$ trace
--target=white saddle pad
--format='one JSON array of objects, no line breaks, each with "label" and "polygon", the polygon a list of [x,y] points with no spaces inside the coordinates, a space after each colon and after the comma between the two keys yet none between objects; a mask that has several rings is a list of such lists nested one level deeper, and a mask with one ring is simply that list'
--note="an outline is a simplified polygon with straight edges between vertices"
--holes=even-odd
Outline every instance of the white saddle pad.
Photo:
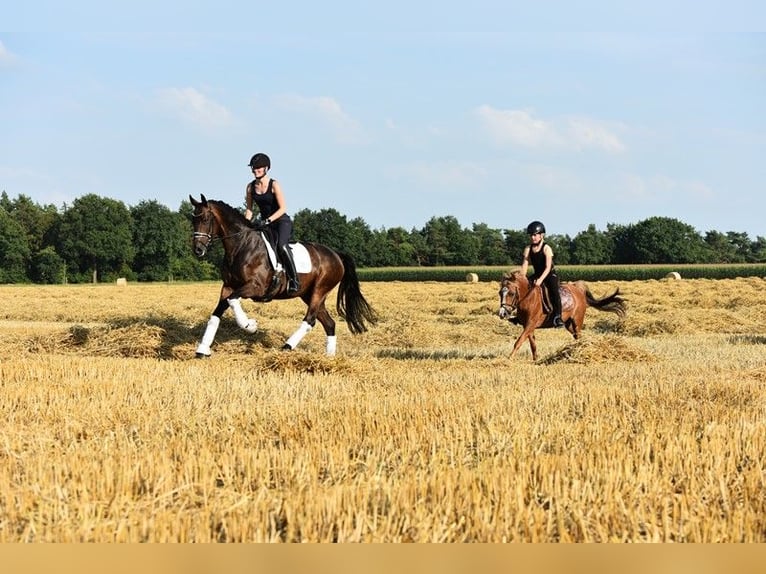
[{"label": "white saddle pad", "polygon": [[[310,257],[308,251],[304,245],[298,242],[299,243],[290,243],[290,245],[297,273],[308,273],[312,270]],[[277,270],[282,268],[270,243],[265,236],[263,238],[266,245],[270,260],[273,268]]]}]

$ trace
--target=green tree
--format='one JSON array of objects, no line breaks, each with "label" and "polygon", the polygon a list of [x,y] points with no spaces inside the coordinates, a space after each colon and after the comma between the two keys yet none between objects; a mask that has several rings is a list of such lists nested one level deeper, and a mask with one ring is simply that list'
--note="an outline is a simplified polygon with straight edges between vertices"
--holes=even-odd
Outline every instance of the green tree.
[{"label": "green tree", "polygon": [[111,273],[123,274],[132,261],[134,253],[132,241],[131,216],[129,209],[120,201],[100,197],[94,194],[88,194],[75,200],[72,206],[63,213],[59,230],[59,243],[57,250],[67,262],[68,267],[74,275],[73,280],[85,280],[88,273],[94,283]]},{"label": "green tree", "polygon": [[370,245],[372,241],[372,232],[366,222],[361,218],[354,218],[347,224],[348,232],[345,251],[353,257],[357,266],[361,267],[370,266],[373,256],[370,250]]},{"label": "green tree", "polygon": [[520,266],[522,261],[522,254],[524,249],[529,243],[529,238],[526,233],[526,229],[522,230],[512,230],[506,229],[504,232],[504,242],[507,253],[508,252],[512,266]]},{"label": "green tree", "polygon": [[23,227],[12,218],[4,208],[0,206],[0,283],[21,283],[29,281],[27,273],[27,265],[30,255],[28,240]]},{"label": "green tree", "polygon": [[745,260],[744,255],[738,253],[736,245],[732,243],[726,235],[717,231],[709,231],[705,234],[704,241],[710,253],[709,257],[712,262],[721,263],[741,262]]},{"label": "green tree", "polygon": [[568,235],[553,234],[549,235],[546,235],[544,241],[550,245],[554,253],[554,263],[560,265],[566,265],[570,263],[571,259],[570,255],[571,251],[571,239]]},{"label": "green tree", "polygon": [[425,240],[427,251],[427,264],[432,266],[443,265],[462,265],[471,264],[478,260],[479,245],[477,240],[469,230],[464,230],[454,216],[443,216],[441,217],[433,217],[424,227],[420,233]]},{"label": "green tree", "polygon": [[750,251],[751,253],[751,262],[757,263],[761,263],[766,262],[766,238],[761,236],[757,236],[756,240],[752,242]]},{"label": "green tree", "polygon": [[179,234],[178,215],[173,213],[170,209],[154,200],[143,201],[130,209],[132,220],[132,232],[135,251],[132,268],[140,281],[161,281],[172,279],[172,273],[173,265],[176,259],[182,257],[182,250],[184,246],[184,238]]},{"label": "green tree", "polygon": [[53,246],[47,246],[32,256],[32,263],[30,273],[30,277],[35,283],[50,284],[57,284],[65,282],[66,278],[66,264],[62,258],[58,255]]},{"label": "green tree", "polygon": [[349,248],[352,238],[351,229],[346,217],[333,208],[316,211],[305,209],[298,211],[293,217],[295,239],[306,241],[320,243],[337,250],[352,254],[353,250]]},{"label": "green tree", "polygon": [[753,243],[746,232],[738,232],[730,231],[726,233],[726,237],[729,243],[734,247],[736,255],[736,262],[753,262]]},{"label": "green tree", "polygon": [[511,260],[506,248],[502,231],[490,228],[483,222],[478,224],[474,224],[472,232],[478,244],[478,260],[473,262],[482,265],[507,265]]},{"label": "green tree", "polygon": [[655,216],[639,222],[627,228],[625,235],[621,240],[629,242],[635,257],[633,261],[624,261],[624,263],[643,264],[696,263],[705,261],[709,252],[701,235],[691,226],[672,218]]},{"label": "green tree", "polygon": [[422,236],[416,231],[409,232],[401,227],[394,227],[381,232],[385,238],[385,245],[384,249],[388,252],[388,261],[387,265],[394,266],[421,266],[426,249]]},{"label": "green tree", "polygon": [[590,224],[586,230],[577,234],[572,241],[571,250],[571,263],[581,265],[597,265],[610,263],[612,259],[612,254],[614,247],[612,238],[608,234],[597,231],[595,224]]},{"label": "green tree", "polygon": [[606,234],[611,240],[613,247],[613,254],[612,263],[621,264],[626,264],[635,263],[637,259],[637,255],[635,247],[632,237],[632,225],[612,224],[610,222],[607,226]]},{"label": "green tree", "polygon": [[24,230],[31,253],[35,253],[47,246],[46,238],[59,217],[58,211],[54,205],[48,205],[41,207],[25,195],[19,195],[15,200],[10,200],[5,191],[0,198],[0,204],[7,212]]}]

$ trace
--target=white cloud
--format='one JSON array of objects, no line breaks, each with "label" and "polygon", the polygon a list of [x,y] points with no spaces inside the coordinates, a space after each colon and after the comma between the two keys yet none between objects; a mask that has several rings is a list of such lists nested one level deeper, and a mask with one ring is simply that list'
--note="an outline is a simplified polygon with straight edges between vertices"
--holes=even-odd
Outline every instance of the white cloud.
[{"label": "white cloud", "polygon": [[488,174],[487,169],[475,163],[465,162],[460,163],[432,162],[420,162],[407,165],[395,171],[396,175],[395,179],[408,181],[413,188],[421,191],[431,189],[441,194],[446,190],[454,190],[463,194],[466,190],[476,190],[481,189],[482,185]]},{"label": "white cloud", "polygon": [[625,199],[633,201],[651,201],[667,199],[667,200],[680,199],[687,202],[708,202],[714,198],[715,194],[711,188],[702,182],[690,180],[682,180],[663,175],[644,177],[634,174],[625,174],[620,187],[621,191],[620,195]]},{"label": "white cloud", "polygon": [[277,106],[289,111],[302,114],[318,122],[330,131],[338,142],[347,144],[362,143],[367,140],[359,123],[344,111],[342,107],[333,97],[306,97],[298,95],[287,94],[277,97]]},{"label": "white cloud", "polygon": [[5,65],[11,65],[17,62],[18,58],[6,48],[2,41],[0,41],[0,66]]},{"label": "white cloud", "polygon": [[486,105],[478,107],[476,112],[483,126],[497,143],[504,144],[508,143],[525,147],[535,148],[561,144],[561,137],[557,132],[554,126],[548,122],[534,118],[529,112],[522,110],[499,110]]},{"label": "white cloud", "polygon": [[622,142],[615,134],[610,131],[604,123],[588,118],[570,118],[567,122],[567,134],[566,139],[572,144],[581,148],[598,148],[610,153],[620,153],[626,150],[625,146]]},{"label": "white cloud", "polygon": [[611,153],[619,153],[625,150],[625,146],[618,137],[608,128],[607,124],[590,118],[578,117],[564,119],[557,121],[547,120],[535,117],[529,110],[500,110],[484,104],[475,110],[481,125],[496,143],[502,145],[514,145],[533,149],[560,148],[578,151],[588,148],[598,149]]},{"label": "white cloud", "polygon": [[163,107],[182,120],[207,129],[225,127],[231,123],[231,114],[226,107],[212,100],[194,88],[188,87],[186,88],[167,88],[159,91],[159,101]]}]

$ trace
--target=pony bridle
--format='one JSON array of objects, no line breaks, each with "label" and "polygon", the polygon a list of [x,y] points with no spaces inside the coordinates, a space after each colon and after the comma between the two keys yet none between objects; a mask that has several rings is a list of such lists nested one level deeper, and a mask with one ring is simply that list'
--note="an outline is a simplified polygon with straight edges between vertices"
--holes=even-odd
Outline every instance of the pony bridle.
[{"label": "pony bridle", "polygon": [[500,307],[498,314],[501,319],[509,318],[513,317],[519,302],[519,294],[518,289],[514,289],[512,298],[510,303],[505,303],[510,290],[507,286],[503,286],[500,291]]}]

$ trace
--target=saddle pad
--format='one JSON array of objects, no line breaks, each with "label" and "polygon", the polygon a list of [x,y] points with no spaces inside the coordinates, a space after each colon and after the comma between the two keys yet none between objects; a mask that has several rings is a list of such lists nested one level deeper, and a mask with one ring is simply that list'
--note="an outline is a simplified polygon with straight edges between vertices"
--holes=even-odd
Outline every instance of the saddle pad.
[{"label": "saddle pad", "polygon": [[290,244],[297,273],[308,273],[312,271],[311,260],[308,251],[302,243],[292,243]]},{"label": "saddle pad", "polygon": [[[290,243],[290,245],[297,273],[307,273],[311,272],[311,261],[307,248],[301,243]],[[262,233],[269,257],[269,258],[273,268],[277,270],[282,268],[270,243]]]},{"label": "saddle pad", "polygon": [[569,289],[560,288],[560,294],[562,306],[562,309],[570,309],[574,307],[574,299]]}]

